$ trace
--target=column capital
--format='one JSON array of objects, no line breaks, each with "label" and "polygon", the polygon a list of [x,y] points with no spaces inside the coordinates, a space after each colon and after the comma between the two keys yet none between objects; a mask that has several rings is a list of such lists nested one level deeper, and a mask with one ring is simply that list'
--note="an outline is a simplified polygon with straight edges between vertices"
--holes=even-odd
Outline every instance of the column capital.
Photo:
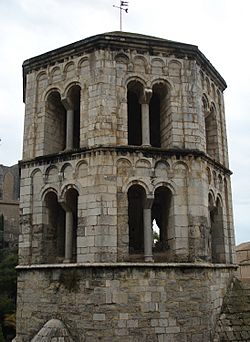
[{"label": "column capital", "polygon": [[154,198],[154,196],[152,195],[147,196],[144,200],[144,209],[151,209],[153,204]]},{"label": "column capital", "polygon": [[61,101],[64,107],[67,111],[70,110],[74,110],[74,105],[70,98],[69,97],[65,97],[61,99]]},{"label": "column capital", "polygon": [[151,100],[152,94],[153,93],[151,88],[144,88],[140,96],[139,100],[140,104],[149,104],[150,100]]}]

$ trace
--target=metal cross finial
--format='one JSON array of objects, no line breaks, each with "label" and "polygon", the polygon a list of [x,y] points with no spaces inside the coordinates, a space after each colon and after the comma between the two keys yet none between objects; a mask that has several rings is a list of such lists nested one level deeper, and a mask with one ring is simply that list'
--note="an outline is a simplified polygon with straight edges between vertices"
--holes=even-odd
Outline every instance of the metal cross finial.
[{"label": "metal cross finial", "polygon": [[113,5],[113,7],[121,9],[120,10],[120,31],[122,31],[122,11],[126,11],[124,12],[128,13],[128,1],[124,1],[120,0],[120,6]]}]

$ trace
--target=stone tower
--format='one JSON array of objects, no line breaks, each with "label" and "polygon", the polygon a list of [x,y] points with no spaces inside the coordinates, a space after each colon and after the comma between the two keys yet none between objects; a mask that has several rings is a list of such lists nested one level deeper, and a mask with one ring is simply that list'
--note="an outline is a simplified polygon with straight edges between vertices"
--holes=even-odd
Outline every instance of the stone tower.
[{"label": "stone tower", "polygon": [[[25,61],[23,67],[25,114],[23,158],[21,162],[21,232],[19,244],[17,332],[16,341],[40,341],[49,326],[55,332],[56,340],[89,341],[212,341],[217,318],[220,312],[223,297],[234,270],[234,237],[230,181],[223,96],[227,84],[196,46],[132,33],[112,32],[91,37]],[[153,227],[157,227],[159,234],[153,236]],[[67,331],[67,338],[63,335],[61,331]]]}]

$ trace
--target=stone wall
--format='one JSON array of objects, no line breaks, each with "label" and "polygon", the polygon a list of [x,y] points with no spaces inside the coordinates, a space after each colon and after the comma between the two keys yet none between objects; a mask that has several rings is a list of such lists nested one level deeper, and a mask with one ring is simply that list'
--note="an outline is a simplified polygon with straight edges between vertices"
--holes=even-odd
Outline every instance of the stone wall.
[{"label": "stone wall", "polygon": [[97,341],[142,342],[140,341],[205,342],[211,341],[214,331],[216,320],[220,312],[223,297],[230,281],[233,268],[220,266],[185,264],[139,264],[59,265],[19,267],[18,296],[18,303],[19,309],[17,319],[17,342],[29,342],[49,319],[59,319],[64,322],[75,341],[93,342]]},{"label": "stone wall", "polygon": [[172,218],[173,222],[168,228],[169,242],[169,250],[160,261],[177,261],[212,260],[212,249],[214,242],[210,235],[209,196],[213,198],[214,203],[221,197],[223,205],[223,259],[217,258],[216,262],[232,262],[234,238],[232,226],[232,211],[228,197],[227,186],[230,182],[230,178],[225,174],[223,169],[215,169],[213,165],[200,157],[180,156],[174,154],[167,157],[167,152],[153,154],[149,148],[138,152],[135,148],[130,151],[122,149],[100,149],[79,153],[75,153],[73,158],[67,156],[54,157],[25,164],[22,169],[21,188],[21,232],[19,244],[20,264],[49,262],[42,251],[46,250],[47,254],[53,254],[53,245],[51,251],[45,235],[48,224],[48,213],[45,202],[46,193],[53,191],[56,195],[59,202],[63,200],[68,189],[73,188],[78,190],[78,225],[76,235],[77,242],[76,261],[81,262],[106,262],[129,261],[128,241],[129,237],[128,216],[128,190],[134,183],[145,187],[147,196],[153,199],[157,188],[163,185],[171,191],[173,200]]},{"label": "stone wall", "polygon": [[18,165],[14,165],[9,167],[0,164],[0,218],[1,222],[0,233],[0,243],[1,247],[16,247],[18,242],[19,226],[19,169]]}]

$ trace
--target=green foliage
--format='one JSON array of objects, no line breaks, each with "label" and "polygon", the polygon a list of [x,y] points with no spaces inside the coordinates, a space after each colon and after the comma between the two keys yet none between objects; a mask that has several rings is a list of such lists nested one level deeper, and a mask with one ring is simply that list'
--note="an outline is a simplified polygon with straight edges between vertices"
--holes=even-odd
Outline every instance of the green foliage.
[{"label": "green foliage", "polygon": [[1,249],[0,252],[0,342],[8,341],[7,340],[6,336],[15,336],[15,320],[16,298],[16,291],[17,277],[15,267],[17,264],[17,252],[13,250]]}]

